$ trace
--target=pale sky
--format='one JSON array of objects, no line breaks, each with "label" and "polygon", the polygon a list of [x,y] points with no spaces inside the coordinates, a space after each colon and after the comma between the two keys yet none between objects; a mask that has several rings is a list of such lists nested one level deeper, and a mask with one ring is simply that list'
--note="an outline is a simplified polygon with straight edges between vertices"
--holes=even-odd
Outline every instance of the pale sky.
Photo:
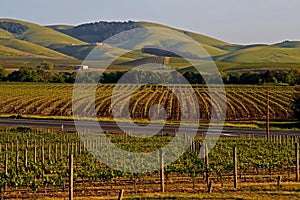
[{"label": "pale sky", "polygon": [[300,0],[186,0],[184,1],[174,0],[72,0],[1,0],[0,13],[0,18],[13,18],[37,23],[42,25],[59,24],[63,24],[78,25],[86,22],[107,21],[150,21],[165,24],[174,27],[188,30],[200,33],[229,42],[242,44],[255,43],[276,43],[287,39],[292,40],[300,40]]}]

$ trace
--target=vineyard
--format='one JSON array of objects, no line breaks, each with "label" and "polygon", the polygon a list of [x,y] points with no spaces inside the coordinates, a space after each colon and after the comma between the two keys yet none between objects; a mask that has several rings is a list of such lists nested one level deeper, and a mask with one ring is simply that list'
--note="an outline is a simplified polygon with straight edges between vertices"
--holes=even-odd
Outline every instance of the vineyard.
[{"label": "vineyard", "polygon": [[[55,132],[51,130],[36,130],[24,127],[10,129],[0,129],[0,161],[0,181],[1,197],[7,199],[12,198],[67,197],[70,179],[70,167],[68,159],[70,154],[73,154],[72,175],[74,196],[105,196],[116,197],[121,189],[125,189],[126,195],[132,195],[146,193],[160,193],[161,187],[160,169],[144,173],[127,173],[109,168],[105,164],[100,162],[91,155],[87,149],[96,149],[110,140],[115,144],[122,148],[132,152],[149,152],[162,147],[172,140],[172,136],[159,136],[143,139],[124,134],[112,134],[106,133],[106,137],[81,141],[76,133],[68,132]],[[298,192],[300,187],[295,181],[299,181],[299,171],[295,170],[299,167],[299,149],[297,152],[295,143],[299,142],[299,136],[274,136],[271,141],[251,138],[220,139],[216,146],[202,159],[199,155],[199,150],[203,143],[203,138],[192,139],[185,135],[185,139],[190,142],[191,146],[180,158],[164,168],[164,191],[170,193],[186,193],[195,194],[204,193],[208,191],[207,186],[210,185],[209,192],[258,191],[264,184],[268,186],[265,192],[283,191],[289,194],[288,198],[299,198]],[[233,159],[233,147],[237,158]],[[287,184],[294,185],[290,189]],[[158,154],[156,159],[162,159]],[[165,155],[165,160],[169,158]]]},{"label": "vineyard", "polygon": [[[111,102],[111,98],[115,85],[111,84],[102,84],[97,87],[95,99],[95,110],[99,118],[105,118],[109,119],[113,118],[111,106],[116,103],[123,104],[114,115],[114,118],[126,118],[127,114],[126,112],[125,103],[129,101],[129,108],[130,116],[135,119],[149,119],[149,111],[152,106],[158,104],[165,108],[167,115],[167,120],[171,122],[180,121],[181,115],[181,106],[174,93],[180,94],[183,98],[182,106],[185,106],[188,112],[188,117],[193,118],[195,115],[195,105],[199,105],[201,121],[208,121],[214,111],[216,113],[226,112],[226,120],[230,121],[253,120],[262,120],[266,118],[267,94],[269,91],[270,113],[270,120],[285,120],[292,119],[291,112],[291,102],[294,91],[294,87],[268,87],[270,88],[245,86],[241,87],[226,87],[226,96],[218,93],[212,98],[208,90],[201,85],[193,87],[196,99],[190,98],[190,90],[186,90],[184,86],[174,86],[170,89],[160,85],[153,85],[143,86],[138,89],[130,96],[130,92],[134,87],[131,85],[122,85],[116,96],[115,101]],[[1,83],[0,100],[0,115],[44,116],[72,118],[72,95],[73,85],[69,84],[47,84],[25,83]],[[91,115],[91,108],[92,104],[85,102],[85,98],[77,99],[76,105],[87,117]],[[226,110],[220,103],[226,101]],[[92,88],[87,85],[84,89],[88,90]]]}]

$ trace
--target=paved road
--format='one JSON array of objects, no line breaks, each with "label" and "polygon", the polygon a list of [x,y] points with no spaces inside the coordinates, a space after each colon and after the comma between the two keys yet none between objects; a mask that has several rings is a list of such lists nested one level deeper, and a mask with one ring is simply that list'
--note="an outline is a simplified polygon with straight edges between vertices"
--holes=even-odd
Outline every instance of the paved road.
[{"label": "paved road", "polygon": [[[0,127],[14,127],[23,126],[37,128],[46,128],[58,130],[64,129],[65,130],[76,131],[74,121],[52,120],[44,120],[24,119],[20,119],[0,118]],[[242,134],[247,135],[253,135],[256,137],[265,137],[265,130],[261,129],[239,128],[224,127],[223,130],[219,127],[214,127],[209,130],[211,134],[217,133],[222,130],[222,136],[234,137],[238,137]],[[146,135],[157,131],[155,130],[160,130],[165,133],[174,133],[178,130],[178,126],[174,125],[166,125],[161,129],[161,125],[154,125],[151,127],[146,127],[148,128],[137,126],[139,127],[132,128],[132,125],[128,123],[122,123],[122,130],[128,130],[139,133],[141,132]],[[121,132],[120,128],[114,123],[104,122],[81,122],[81,129],[87,130],[100,131],[99,123],[103,131],[116,132]],[[205,134],[207,131],[207,127],[183,126],[182,130],[187,133],[187,134],[191,132],[196,131],[200,134]],[[271,130],[271,134],[287,134],[300,135],[300,131],[292,130]]]}]

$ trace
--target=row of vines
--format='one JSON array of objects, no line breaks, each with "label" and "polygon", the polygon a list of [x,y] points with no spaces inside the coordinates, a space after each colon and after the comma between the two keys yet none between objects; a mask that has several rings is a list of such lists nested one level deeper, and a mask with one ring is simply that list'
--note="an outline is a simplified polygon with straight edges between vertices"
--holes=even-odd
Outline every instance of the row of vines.
[{"label": "row of vines", "polygon": [[[111,98],[115,85],[109,84],[102,84],[97,88],[94,102],[86,102],[86,97],[76,99],[77,108],[81,110],[83,117],[87,117],[92,116],[94,110],[99,118],[114,118],[127,119],[129,114],[133,119],[150,119],[149,112],[151,107],[158,104],[162,106],[166,111],[168,121],[180,121],[182,116],[181,109],[183,106],[187,110],[185,118],[193,119],[196,115],[195,109],[197,104],[199,106],[200,118],[203,121],[209,121],[213,111],[218,117],[218,113],[226,112],[226,119],[230,121],[241,120],[262,120],[266,118],[267,91],[269,92],[270,108],[270,120],[281,120],[292,119],[291,112],[291,104],[294,88],[290,87],[283,88],[277,87],[270,88],[256,87],[226,87],[226,95],[218,93],[218,89],[214,90],[215,94],[212,99],[208,90],[202,86],[193,86],[195,98],[191,98],[192,96],[191,91],[182,86],[175,86],[171,89],[158,85],[153,85],[143,86],[137,89],[132,85],[124,85],[120,86],[113,100]],[[72,117],[72,85],[64,84],[8,83],[1,83],[0,100],[0,114],[15,115],[24,115]],[[113,117],[112,109],[115,105],[119,105],[117,110]],[[181,106],[175,94],[179,94],[179,98],[183,99]],[[90,90],[91,86],[87,85],[83,90]],[[222,103],[222,101],[226,102],[226,111]],[[134,93],[129,92],[134,89],[136,89]],[[125,106],[129,101],[129,108]]]},{"label": "row of vines", "polygon": [[[125,188],[127,192],[132,193],[138,192],[145,193],[159,191],[159,171],[157,170],[141,174],[124,172],[112,169],[96,159],[87,149],[96,149],[110,140],[121,148],[131,152],[150,152],[162,147],[172,140],[172,136],[156,136],[149,138],[139,138],[124,134],[111,134],[107,133],[105,137],[83,142],[76,133],[56,132],[49,130],[34,130],[30,128],[19,127],[19,128],[0,130],[0,161],[0,181],[1,195],[8,198],[14,198],[40,196],[51,196],[55,194],[59,196],[66,196],[67,192],[69,175],[68,158],[70,154],[74,154],[74,188],[75,196],[95,195],[115,195],[121,188]],[[208,165],[199,155],[199,151],[203,143],[203,138],[190,139],[186,134],[185,139],[190,140],[192,146],[179,159],[164,167],[164,173],[166,180],[166,192],[179,191],[183,189],[201,192],[201,186],[205,185],[207,176],[216,183],[232,183],[234,166],[232,155],[232,148],[237,147],[237,153],[239,182],[255,183],[262,182],[275,182],[277,175],[282,176],[282,181],[287,182],[295,181],[295,174],[296,160],[294,143],[299,142],[299,136],[284,137],[280,140],[265,141],[265,139],[227,138],[220,139],[217,144],[208,155]],[[114,152],[102,152],[109,154]]]}]

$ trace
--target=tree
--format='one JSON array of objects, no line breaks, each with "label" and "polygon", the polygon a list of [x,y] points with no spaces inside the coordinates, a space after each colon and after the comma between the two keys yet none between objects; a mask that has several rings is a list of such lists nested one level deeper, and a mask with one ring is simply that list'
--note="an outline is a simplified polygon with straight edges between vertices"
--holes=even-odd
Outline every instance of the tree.
[{"label": "tree", "polygon": [[0,81],[5,81],[7,77],[8,73],[3,67],[4,66],[0,65]]},{"label": "tree", "polygon": [[294,118],[295,116],[295,118],[300,120],[300,86],[299,86],[295,88],[295,91],[292,104],[292,114]]},{"label": "tree", "polygon": [[41,82],[43,81],[41,77],[37,72],[32,69],[28,67],[21,67],[19,71],[15,71],[8,75],[7,79],[10,81],[23,82]]},{"label": "tree", "polygon": [[40,65],[36,67],[39,69],[49,70],[53,70],[54,68],[54,67],[53,63],[45,61],[44,60],[41,64],[40,62]]}]

